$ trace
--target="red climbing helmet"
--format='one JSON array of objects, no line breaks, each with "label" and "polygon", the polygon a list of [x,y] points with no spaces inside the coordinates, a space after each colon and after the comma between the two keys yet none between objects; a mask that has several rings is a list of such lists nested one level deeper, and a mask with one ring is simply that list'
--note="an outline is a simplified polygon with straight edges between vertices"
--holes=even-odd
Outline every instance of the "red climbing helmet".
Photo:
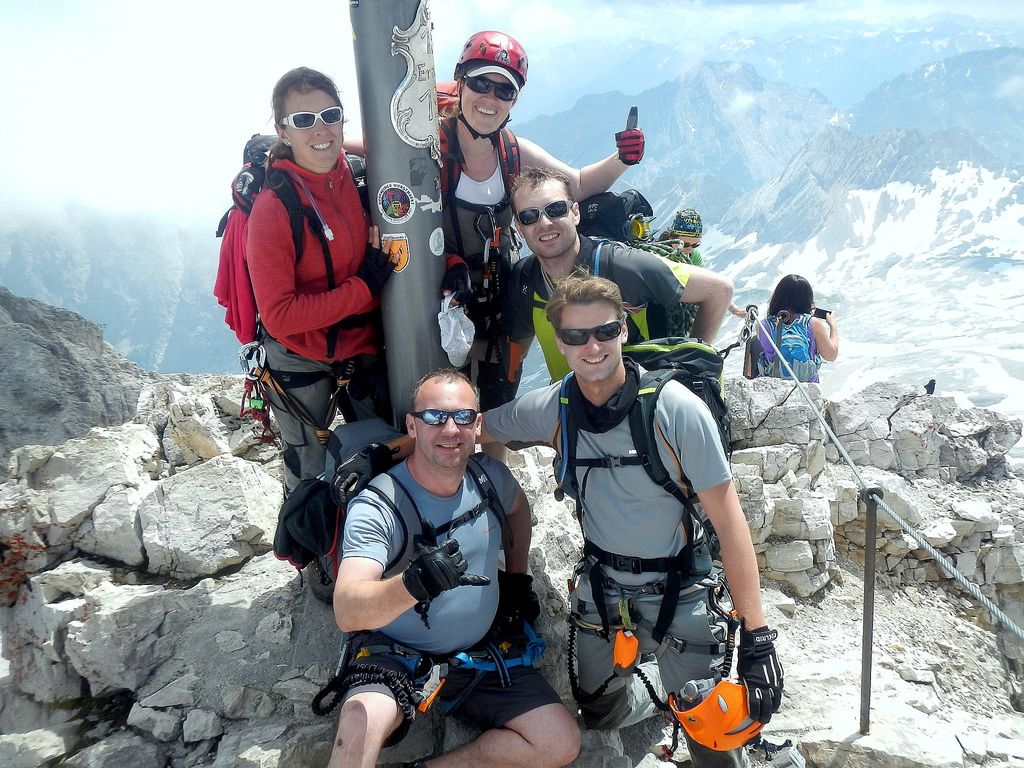
[{"label": "red climbing helmet", "polygon": [[509,35],[498,31],[482,31],[474,34],[467,40],[455,68],[454,79],[460,80],[470,68],[471,63],[474,67],[492,65],[498,65],[513,75],[519,88],[525,85],[527,77],[528,60],[525,51],[518,41]]}]

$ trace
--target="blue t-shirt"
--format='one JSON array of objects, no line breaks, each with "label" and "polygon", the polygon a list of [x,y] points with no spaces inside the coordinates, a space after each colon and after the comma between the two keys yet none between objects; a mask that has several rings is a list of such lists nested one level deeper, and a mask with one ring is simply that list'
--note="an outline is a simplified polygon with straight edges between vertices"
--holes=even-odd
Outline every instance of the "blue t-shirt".
[{"label": "blue t-shirt", "polygon": [[[379,630],[397,642],[430,653],[446,653],[470,647],[483,638],[493,622],[498,602],[497,574],[502,532],[499,520],[493,512],[489,511],[439,537],[439,544],[451,538],[457,540],[468,565],[467,572],[489,577],[492,581],[487,587],[465,586],[443,592],[431,602],[428,614],[430,630],[425,627],[420,616],[410,609]],[[349,504],[344,530],[343,557],[360,557],[372,559],[386,567],[401,555],[407,544],[402,524],[372,491],[363,491]],[[420,516],[436,528],[470,510],[483,500],[476,481],[467,473],[458,492],[453,497],[439,497],[425,491],[412,477],[406,463],[402,462],[390,472],[412,494]],[[475,456],[487,473],[506,511],[511,510],[518,492],[518,485],[506,466],[484,455]],[[414,523],[409,535],[419,532]]]}]

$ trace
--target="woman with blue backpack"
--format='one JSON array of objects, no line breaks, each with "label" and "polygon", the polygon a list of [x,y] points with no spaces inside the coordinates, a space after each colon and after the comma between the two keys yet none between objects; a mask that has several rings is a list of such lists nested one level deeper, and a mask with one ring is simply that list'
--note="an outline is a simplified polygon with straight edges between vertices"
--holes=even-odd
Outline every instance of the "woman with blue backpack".
[{"label": "woman with blue backpack", "polygon": [[790,274],[782,278],[776,286],[770,299],[767,318],[762,321],[758,329],[762,351],[758,361],[758,368],[761,376],[789,378],[775,351],[777,347],[797,378],[803,382],[819,382],[818,374],[822,361],[834,361],[838,355],[839,336],[837,319],[834,312],[815,307],[812,286],[803,276]]}]

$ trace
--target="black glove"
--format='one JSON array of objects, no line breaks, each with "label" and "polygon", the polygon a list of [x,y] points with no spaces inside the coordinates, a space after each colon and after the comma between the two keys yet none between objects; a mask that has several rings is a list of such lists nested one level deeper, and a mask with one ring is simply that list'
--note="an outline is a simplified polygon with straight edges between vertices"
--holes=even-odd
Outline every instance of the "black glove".
[{"label": "black glove", "polygon": [[522,634],[524,621],[533,626],[540,613],[540,605],[538,597],[532,587],[533,577],[528,574],[498,571],[499,599],[495,621],[495,627],[500,635],[515,636]]},{"label": "black glove", "polygon": [[259,163],[247,163],[235,178],[232,184],[232,195],[235,205],[246,214],[250,213],[255,198],[262,188],[265,176],[265,171],[263,165]]},{"label": "black glove", "polygon": [[450,291],[458,304],[465,306],[474,300],[474,293],[469,274],[468,266],[464,263],[456,263],[445,273],[441,287],[442,291]]},{"label": "black glove", "polygon": [[368,243],[366,249],[364,260],[356,275],[360,279],[365,283],[373,296],[378,296],[393,272],[396,265],[380,248]]},{"label": "black glove", "polygon": [[336,467],[334,475],[330,482],[332,499],[343,509],[348,501],[363,490],[374,477],[392,468],[396,463],[389,447],[379,443],[371,443],[370,445],[349,457]]},{"label": "black glove", "polygon": [[764,724],[769,722],[773,713],[777,711],[781,705],[784,682],[782,666],[777,658],[773,642],[779,634],[766,626],[752,631],[741,628],[737,667],[737,675],[746,688],[750,717]]},{"label": "black glove", "polygon": [[418,542],[413,556],[403,575],[403,582],[410,594],[420,602],[429,602],[443,592],[461,586],[485,586],[491,583],[489,578],[474,574],[465,574],[468,564],[459,550],[458,540],[450,539],[440,546],[427,546]]},{"label": "black glove", "polygon": [[640,163],[644,153],[645,143],[643,130],[638,128],[634,128],[616,132],[615,137],[619,160],[626,165],[635,165]]}]

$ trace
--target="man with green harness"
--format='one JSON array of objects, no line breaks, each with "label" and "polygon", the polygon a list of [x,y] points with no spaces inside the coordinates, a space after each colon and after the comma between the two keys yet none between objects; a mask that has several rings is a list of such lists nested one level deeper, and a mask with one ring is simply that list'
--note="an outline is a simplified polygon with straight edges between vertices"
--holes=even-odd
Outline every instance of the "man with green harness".
[{"label": "man with green harness", "polygon": [[[328,694],[342,705],[329,768],[373,768],[382,747],[396,744],[406,733],[417,709],[423,711],[432,701],[477,723],[483,731],[477,739],[443,756],[410,764],[410,768],[480,765],[561,768],[574,760],[579,748],[578,727],[556,693],[533,666],[544,647],[531,628],[540,610],[526,567],[531,538],[530,508],[523,492],[504,464],[474,452],[480,429],[479,396],[471,382],[459,371],[447,369],[428,374],[415,386],[405,427],[415,442],[410,458],[377,477],[347,506],[342,557],[334,594],[334,613],[339,628],[350,635],[337,676],[313,703],[316,710]],[[442,678],[429,694],[422,687],[437,679],[436,667]],[[504,570],[499,571],[499,551],[504,548]]]},{"label": "man with green harness", "polygon": [[553,329],[545,314],[545,305],[558,282],[572,272],[603,276],[619,286],[626,306],[629,343],[670,335],[667,318],[670,310],[678,310],[681,302],[698,307],[688,335],[712,342],[731,303],[733,288],[729,279],[696,265],[672,260],[622,243],[580,236],[576,229],[580,221],[579,203],[575,202],[568,179],[556,171],[529,167],[513,183],[512,200],[518,229],[533,253],[515,264],[504,295],[503,322],[513,344],[511,373],[515,371],[535,336],[541,346],[552,382],[561,379],[569,369],[555,342]]}]

